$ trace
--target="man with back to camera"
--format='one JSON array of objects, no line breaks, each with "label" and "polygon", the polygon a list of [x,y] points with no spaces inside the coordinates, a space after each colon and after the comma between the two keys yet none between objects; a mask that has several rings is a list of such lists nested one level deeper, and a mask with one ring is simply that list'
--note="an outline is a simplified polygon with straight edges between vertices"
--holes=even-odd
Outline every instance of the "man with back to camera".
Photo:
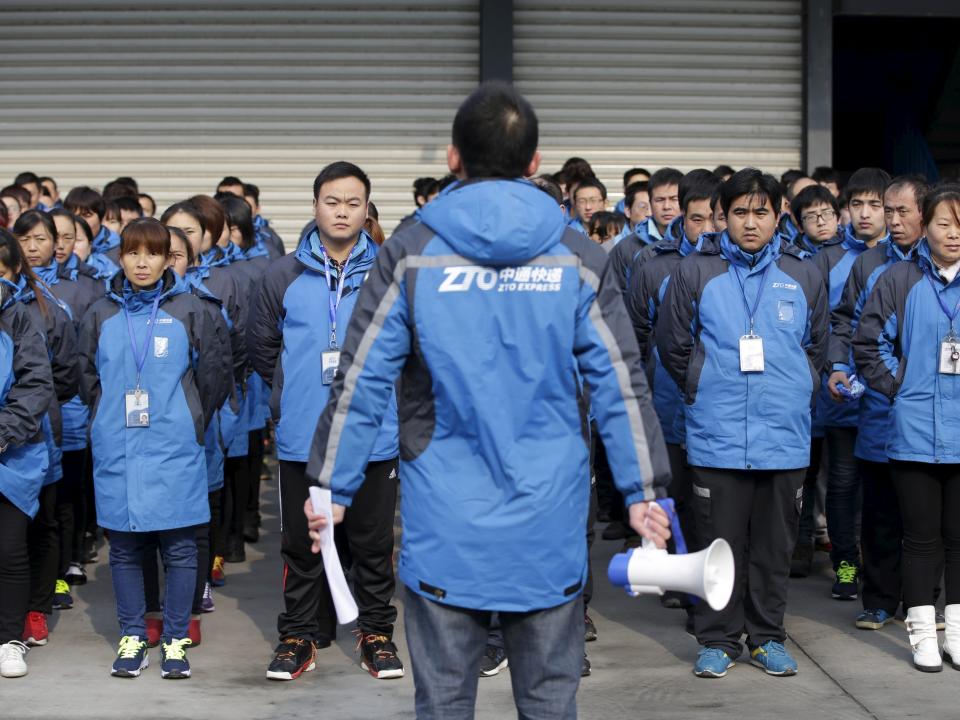
[{"label": "man with back to camera", "polygon": [[811,406],[819,386],[827,335],[827,296],[820,274],[795,247],[780,242],[776,232],[781,189],[776,179],[749,167],[733,175],[719,190],[728,230],[701,236],[699,251],[682,259],[671,277],[657,329],[657,347],[661,362],[683,392],[687,459],[693,473],[693,501],[698,540],[705,547],[718,537],[730,542],[736,562],[733,596],[726,608],[717,612],[700,602],[693,618],[700,648],[694,672],[699,677],[722,678],[742,652],[741,635],[746,632],[751,661],[771,675],[796,675],[797,665],[784,646],[788,572],[797,529],[804,473],[809,461]]},{"label": "man with back to camera", "polygon": [[[405,620],[415,683],[417,718],[473,718],[480,661],[492,611],[498,611],[510,664],[514,696],[521,718],[574,718],[584,647],[584,617],[581,593],[587,570],[584,530],[590,493],[589,439],[579,383],[588,385],[594,414],[615,480],[626,498],[631,526],[662,548],[669,535],[667,516],[652,500],[668,478],[668,460],[618,285],[605,267],[605,251],[565,225],[563,213],[551,197],[523,178],[537,173],[538,120],[530,104],[509,85],[489,82],[470,95],[457,111],[447,165],[460,179],[420,212],[420,222],[385,243],[357,300],[330,400],[317,427],[307,473],[332,492],[335,523],[357,489],[396,378],[400,377],[403,542],[399,573],[406,587]],[[304,505],[317,553],[325,517],[314,513],[309,502]]]}]

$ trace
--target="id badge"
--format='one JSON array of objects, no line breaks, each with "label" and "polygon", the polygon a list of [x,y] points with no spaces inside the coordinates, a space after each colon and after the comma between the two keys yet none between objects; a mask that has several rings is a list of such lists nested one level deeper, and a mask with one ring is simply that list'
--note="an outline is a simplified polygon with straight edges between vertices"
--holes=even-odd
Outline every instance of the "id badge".
[{"label": "id badge", "polygon": [[940,349],[940,354],[939,371],[941,374],[960,375],[960,338],[949,336],[941,342]]},{"label": "id badge", "polygon": [[762,337],[755,335],[746,335],[741,337],[739,342],[740,360],[740,370],[745,373],[764,372],[764,355]]},{"label": "id badge", "polygon": [[142,390],[131,390],[126,392],[125,397],[125,406],[126,428],[133,428],[150,427],[149,410],[149,397],[147,392]]},{"label": "id badge", "polygon": [[322,385],[330,385],[333,381],[340,362],[340,351],[332,350],[322,352],[321,357]]}]

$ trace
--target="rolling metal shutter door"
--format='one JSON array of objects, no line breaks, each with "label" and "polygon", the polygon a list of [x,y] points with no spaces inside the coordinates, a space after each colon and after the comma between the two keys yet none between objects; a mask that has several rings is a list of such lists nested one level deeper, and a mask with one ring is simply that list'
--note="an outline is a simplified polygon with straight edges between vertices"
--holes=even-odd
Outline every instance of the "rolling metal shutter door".
[{"label": "rolling metal shutter door", "polygon": [[514,76],[517,87],[532,101],[541,121],[540,146],[546,171],[555,171],[569,155],[585,157],[616,198],[620,196],[623,171],[635,165],[654,169],[669,165],[683,170],[727,164],[737,168],[753,165],[778,174],[801,163],[802,127],[802,5],[800,0],[673,0],[669,2],[645,0],[609,0],[595,5],[577,0],[515,0]]},{"label": "rolling metal shutter door", "polygon": [[479,15],[477,0],[430,0],[326,2],[314,0],[203,2],[168,0],[150,5],[114,0],[5,3],[0,60],[0,177],[4,185],[26,168],[58,179],[62,194],[77,184],[99,185],[119,175],[133,175],[157,201],[160,213],[170,203],[199,192],[212,193],[221,176],[232,174],[259,185],[264,212],[290,247],[311,215],[312,180],[323,165],[343,158],[367,170],[386,234],[412,207],[411,181],[418,176],[446,174],[445,150],[455,109],[478,81]]}]

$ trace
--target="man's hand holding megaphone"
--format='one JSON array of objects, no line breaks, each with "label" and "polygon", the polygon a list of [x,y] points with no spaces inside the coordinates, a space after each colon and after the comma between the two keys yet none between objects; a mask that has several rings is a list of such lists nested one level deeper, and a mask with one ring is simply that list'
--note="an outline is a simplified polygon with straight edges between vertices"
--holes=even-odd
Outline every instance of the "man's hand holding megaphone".
[{"label": "man's hand holding megaphone", "polygon": [[633,504],[629,506],[629,524],[640,536],[653,542],[658,549],[665,549],[667,540],[671,537],[670,520],[666,512],[658,503],[650,501]]}]

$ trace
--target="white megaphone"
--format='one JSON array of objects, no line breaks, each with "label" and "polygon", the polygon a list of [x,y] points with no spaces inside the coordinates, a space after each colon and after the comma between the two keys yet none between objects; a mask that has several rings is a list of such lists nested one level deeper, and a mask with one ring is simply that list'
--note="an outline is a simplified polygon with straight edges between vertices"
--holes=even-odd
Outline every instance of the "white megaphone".
[{"label": "white megaphone", "polygon": [[608,568],[608,577],[612,584],[624,588],[632,596],[643,594],[662,594],[668,591],[683,592],[705,599],[712,610],[718,611],[725,608],[730,599],[734,583],[735,565],[732,550],[724,539],[715,539],[706,550],[690,554],[685,554],[685,545],[672,499],[657,500],[670,517],[673,535],[679,554],[669,554],[666,550],[656,549],[650,541],[644,540],[644,547],[617,554],[612,558]]}]

